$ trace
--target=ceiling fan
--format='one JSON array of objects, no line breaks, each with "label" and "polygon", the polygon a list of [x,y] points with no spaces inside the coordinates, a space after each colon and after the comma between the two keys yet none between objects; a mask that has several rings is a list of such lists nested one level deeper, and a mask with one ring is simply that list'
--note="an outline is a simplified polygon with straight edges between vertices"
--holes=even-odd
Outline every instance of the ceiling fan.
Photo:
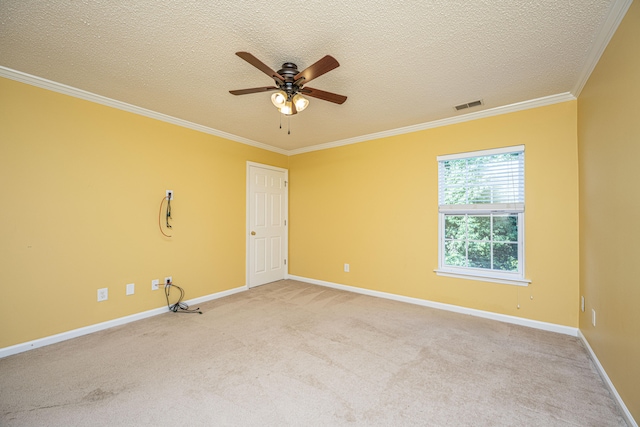
[{"label": "ceiling fan", "polygon": [[271,96],[272,102],[281,113],[288,116],[296,114],[306,108],[309,102],[303,95],[339,104],[344,103],[348,97],[329,92],[304,86],[310,81],[338,67],[340,63],[328,54],[301,72],[295,64],[290,62],[285,62],[280,70],[276,72],[250,53],[246,52],[236,52],[236,55],[243,59],[273,79],[276,86],[270,86],[228,91],[234,95],[240,95],[263,92],[278,91]]}]

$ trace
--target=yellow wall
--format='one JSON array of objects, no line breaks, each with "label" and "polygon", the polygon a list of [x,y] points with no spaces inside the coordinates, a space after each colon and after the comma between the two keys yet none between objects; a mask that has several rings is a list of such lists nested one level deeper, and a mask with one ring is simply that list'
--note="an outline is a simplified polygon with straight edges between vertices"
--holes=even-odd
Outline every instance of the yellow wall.
[{"label": "yellow wall", "polygon": [[[640,4],[636,1],[632,5],[587,83],[579,98],[579,120],[578,124],[580,183],[580,254],[581,276],[580,291],[586,301],[586,311],[580,314],[580,328],[635,419],[640,420],[640,292],[638,266],[640,231],[640,168],[637,163],[640,158],[640,55]],[[591,309],[596,309],[596,328],[591,325]]]},{"label": "yellow wall", "polygon": [[[245,285],[245,188],[247,160],[283,167],[289,162],[285,156],[9,80],[0,78],[0,227],[0,261],[2,305],[0,312],[0,348],[166,305],[163,290],[151,291],[150,281],[172,275],[176,284],[185,288],[189,299]],[[158,229],[158,210],[166,189],[174,190],[172,239],[163,238]],[[97,288],[109,287],[109,301],[97,303]],[[136,295],[125,297],[125,284],[136,283]]]},{"label": "yellow wall", "polygon": [[[483,310],[574,327],[578,327],[578,187],[576,117],[577,103],[573,101],[560,104],[326,150],[295,155],[290,158],[290,274],[320,280]],[[437,155],[525,144],[526,216],[526,277],[533,281],[528,288],[437,276],[433,271],[438,265]],[[343,263],[349,263],[351,272],[343,272]]]}]

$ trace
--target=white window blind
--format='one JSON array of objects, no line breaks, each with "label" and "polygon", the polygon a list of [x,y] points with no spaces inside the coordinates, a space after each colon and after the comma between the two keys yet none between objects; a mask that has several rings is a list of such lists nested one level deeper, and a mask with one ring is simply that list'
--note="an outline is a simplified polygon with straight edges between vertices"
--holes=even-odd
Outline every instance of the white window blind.
[{"label": "white window blind", "polygon": [[439,156],[439,212],[473,211],[478,212],[484,211],[488,212],[495,211],[524,212],[524,145],[493,150],[488,150],[476,152],[471,156],[461,157],[457,155]]}]

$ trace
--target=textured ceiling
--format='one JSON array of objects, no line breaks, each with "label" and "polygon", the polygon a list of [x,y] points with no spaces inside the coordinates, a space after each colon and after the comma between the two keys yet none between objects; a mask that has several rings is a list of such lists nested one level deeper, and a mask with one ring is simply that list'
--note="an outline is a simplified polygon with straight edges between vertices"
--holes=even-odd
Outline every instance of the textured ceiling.
[{"label": "textured ceiling", "polygon": [[[610,14],[620,1],[608,0],[453,1],[449,0],[416,1],[386,0],[231,1],[85,0],[0,0],[0,66],[16,70],[283,150],[293,150],[424,123],[562,93],[579,91],[590,71],[599,38],[610,29]],[[343,106],[311,98],[309,108],[290,119],[291,135],[286,134],[287,119],[279,129],[280,118],[267,93],[233,96],[228,90],[272,85],[273,81],[233,53],[246,50],[277,71],[284,62],[294,62],[302,70],[328,53],[340,61],[340,67],[316,79],[311,87],[349,96]],[[452,106],[482,98],[485,105],[457,113]]]}]

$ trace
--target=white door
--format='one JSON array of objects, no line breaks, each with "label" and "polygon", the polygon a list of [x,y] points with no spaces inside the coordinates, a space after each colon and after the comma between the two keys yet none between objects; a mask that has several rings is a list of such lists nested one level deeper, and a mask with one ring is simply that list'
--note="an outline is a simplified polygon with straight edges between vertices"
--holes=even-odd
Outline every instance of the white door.
[{"label": "white door", "polygon": [[247,246],[248,286],[252,287],[284,279],[287,272],[287,199],[287,170],[248,162],[247,217]]}]

